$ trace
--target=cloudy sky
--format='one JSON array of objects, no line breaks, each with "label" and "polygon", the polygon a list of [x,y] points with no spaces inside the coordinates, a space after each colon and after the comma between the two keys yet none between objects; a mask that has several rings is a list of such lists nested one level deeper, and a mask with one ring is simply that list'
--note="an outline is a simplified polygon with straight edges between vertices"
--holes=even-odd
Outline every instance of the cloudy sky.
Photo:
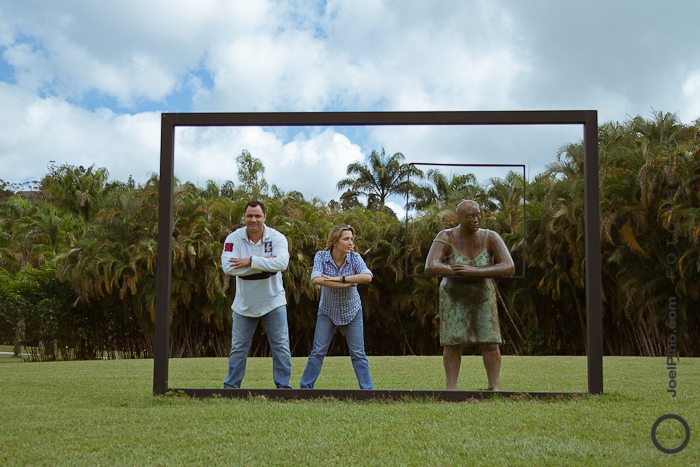
[{"label": "cloudy sky", "polygon": [[[343,1],[123,0],[119,2],[0,0],[0,179],[13,182],[36,180],[46,173],[48,163],[107,167],[112,179],[144,181],[159,168],[160,112],[524,110],[598,110],[600,122],[623,121],[636,115],[651,116],[652,111],[674,112],[686,124],[700,118],[700,3],[696,0],[636,1],[484,0],[363,0]],[[364,160],[374,148],[403,153],[409,162],[525,164],[530,175],[541,172],[562,145],[582,139],[581,127],[529,127],[181,128],[176,133],[176,176],[203,186],[209,178],[220,184],[229,179],[237,183],[235,158],[244,148],[264,162],[268,184],[328,201],[340,196],[335,187],[351,161]]]}]

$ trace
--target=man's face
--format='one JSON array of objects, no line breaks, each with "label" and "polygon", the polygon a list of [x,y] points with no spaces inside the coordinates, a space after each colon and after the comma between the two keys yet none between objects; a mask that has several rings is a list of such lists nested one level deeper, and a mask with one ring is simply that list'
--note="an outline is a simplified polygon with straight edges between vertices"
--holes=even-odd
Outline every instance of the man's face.
[{"label": "man's face", "polygon": [[473,205],[467,207],[460,210],[460,222],[466,227],[470,230],[476,231],[480,228],[481,216],[480,207]]},{"label": "man's face", "polygon": [[266,216],[263,212],[261,206],[256,206],[252,207],[248,206],[244,214],[244,222],[247,228],[248,233],[256,234],[262,231]]}]

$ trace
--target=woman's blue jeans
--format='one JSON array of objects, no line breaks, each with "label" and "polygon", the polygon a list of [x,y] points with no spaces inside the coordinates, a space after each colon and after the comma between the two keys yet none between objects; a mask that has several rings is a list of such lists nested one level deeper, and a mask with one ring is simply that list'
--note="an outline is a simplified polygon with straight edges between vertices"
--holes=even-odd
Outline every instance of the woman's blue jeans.
[{"label": "woman's blue jeans", "polygon": [[[336,327],[330,318],[319,311],[315,331],[313,349],[308,359],[300,384],[301,389],[313,389],[315,383],[320,374],[323,362],[329,347]],[[364,349],[363,322],[361,309],[352,321],[344,326],[345,333],[353,367],[359,384],[360,389],[373,389],[373,384],[370,374],[368,361]]]}]

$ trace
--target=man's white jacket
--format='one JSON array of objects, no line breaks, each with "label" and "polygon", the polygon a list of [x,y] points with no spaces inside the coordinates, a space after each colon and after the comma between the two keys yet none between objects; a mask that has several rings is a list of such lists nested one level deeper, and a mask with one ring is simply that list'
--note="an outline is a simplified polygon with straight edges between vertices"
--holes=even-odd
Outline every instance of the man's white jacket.
[{"label": "man's white jacket", "polygon": [[[276,230],[264,225],[263,237],[255,244],[248,239],[246,227],[238,229],[227,236],[221,258],[221,263],[225,273],[236,277],[236,290],[232,310],[240,315],[250,317],[260,317],[277,308],[287,304],[281,272],[287,269],[289,261],[289,253],[288,242],[285,236]],[[234,269],[233,264],[229,263],[229,258],[251,258],[251,266]]]}]

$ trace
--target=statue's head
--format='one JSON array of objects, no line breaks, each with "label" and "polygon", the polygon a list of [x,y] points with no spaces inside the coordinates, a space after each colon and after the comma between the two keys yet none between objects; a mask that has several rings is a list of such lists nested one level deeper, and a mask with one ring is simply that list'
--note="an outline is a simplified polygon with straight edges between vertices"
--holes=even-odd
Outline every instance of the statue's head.
[{"label": "statue's head", "polygon": [[462,200],[458,205],[456,211],[461,224],[465,227],[471,229],[476,230],[480,229],[481,217],[480,205],[476,201],[470,200]]},{"label": "statue's head", "polygon": [[458,213],[471,207],[473,208],[480,209],[480,205],[476,201],[472,200],[463,200],[465,199],[461,200],[456,209]]}]

